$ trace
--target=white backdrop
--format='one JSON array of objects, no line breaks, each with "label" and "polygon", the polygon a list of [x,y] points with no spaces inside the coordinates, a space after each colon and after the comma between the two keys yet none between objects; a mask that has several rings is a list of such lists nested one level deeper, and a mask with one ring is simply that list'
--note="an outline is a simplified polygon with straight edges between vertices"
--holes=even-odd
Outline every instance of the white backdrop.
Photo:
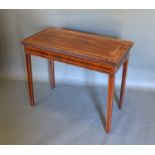
[{"label": "white backdrop", "polygon": [[[101,34],[119,37],[120,38],[134,41],[134,46],[131,51],[127,81],[127,86],[135,86],[142,87],[155,88],[155,10],[0,10],[0,22],[1,20],[0,29],[0,76],[5,78],[26,79],[25,64],[24,53],[22,45],[20,43],[21,39],[41,30],[49,26],[62,27]],[[56,82],[64,82],[78,84],[99,84],[101,85],[107,83],[107,78],[106,74],[103,74],[73,66],[56,62],[55,66],[56,76]],[[47,61],[41,58],[33,57],[33,76],[34,80],[39,80],[48,81],[48,76]],[[116,84],[119,84],[121,79],[121,69],[117,75]]]}]

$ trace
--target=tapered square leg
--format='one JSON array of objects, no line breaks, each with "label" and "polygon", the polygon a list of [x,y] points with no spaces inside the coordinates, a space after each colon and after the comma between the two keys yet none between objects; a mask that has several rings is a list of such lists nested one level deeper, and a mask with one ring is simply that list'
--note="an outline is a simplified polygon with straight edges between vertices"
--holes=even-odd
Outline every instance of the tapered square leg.
[{"label": "tapered square leg", "polygon": [[55,80],[54,67],[54,60],[48,60],[49,72],[49,79],[52,90],[53,89],[55,88]]},{"label": "tapered square leg", "polygon": [[35,106],[34,99],[33,85],[32,74],[31,59],[31,55],[25,54],[26,59],[26,63],[27,75],[28,84],[29,92],[30,104],[31,106]]},{"label": "tapered square leg", "polygon": [[108,93],[107,106],[107,110],[106,125],[106,131],[108,134],[111,130],[111,123],[112,117],[113,103],[114,91],[114,89],[115,85],[114,87],[115,83],[115,76],[114,75],[110,75],[109,73],[108,86]]},{"label": "tapered square leg", "polygon": [[120,110],[122,108],[124,95],[126,83],[127,70],[128,66],[128,60],[124,63],[123,67],[122,78],[121,90],[120,93],[119,106]]}]

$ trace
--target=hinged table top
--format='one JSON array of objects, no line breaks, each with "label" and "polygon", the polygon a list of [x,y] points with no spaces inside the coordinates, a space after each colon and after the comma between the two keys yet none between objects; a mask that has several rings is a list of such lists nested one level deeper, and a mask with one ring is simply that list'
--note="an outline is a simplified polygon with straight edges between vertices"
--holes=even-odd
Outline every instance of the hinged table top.
[{"label": "hinged table top", "polygon": [[105,63],[114,64],[112,65],[117,65],[120,61],[129,51],[133,44],[131,41],[127,41],[104,36],[100,35],[96,35],[82,32],[65,29],[57,28],[47,28],[29,37],[22,40],[22,43],[27,46],[31,46],[32,47],[59,53],[62,53],[68,55],[86,59],[91,60],[99,61]]}]

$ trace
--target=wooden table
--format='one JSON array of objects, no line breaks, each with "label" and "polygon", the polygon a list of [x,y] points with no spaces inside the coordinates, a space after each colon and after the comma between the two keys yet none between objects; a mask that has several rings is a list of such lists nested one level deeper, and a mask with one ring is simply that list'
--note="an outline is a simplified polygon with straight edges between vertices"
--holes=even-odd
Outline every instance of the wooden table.
[{"label": "wooden table", "polygon": [[129,51],[133,44],[131,41],[126,41],[100,35],[96,35],[88,33],[84,33],[76,31],[64,29],[56,28],[47,28],[42,31],[22,40],[22,44],[24,45],[26,60],[27,74],[29,91],[30,101],[31,106],[35,105],[34,99],[33,84],[32,78],[31,59],[31,55],[43,57],[48,59],[49,64],[49,68],[50,82],[53,89],[55,87],[54,66],[54,61],[58,61],[74,65],[101,72],[109,74],[108,83],[108,95],[107,106],[106,123],[105,128],[106,132],[110,132],[111,128],[112,110],[113,104],[114,88],[115,78],[115,74],[119,68],[123,65],[122,81],[121,88],[119,103],[119,108],[121,108],[123,103],[123,99],[125,88],[126,77],[128,64]]}]

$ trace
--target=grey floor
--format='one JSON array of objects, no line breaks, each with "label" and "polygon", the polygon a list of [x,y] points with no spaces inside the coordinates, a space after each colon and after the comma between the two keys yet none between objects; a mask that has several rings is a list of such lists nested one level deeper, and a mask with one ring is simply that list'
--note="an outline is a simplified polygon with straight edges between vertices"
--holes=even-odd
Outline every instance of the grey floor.
[{"label": "grey floor", "polygon": [[35,96],[37,104],[34,108],[29,106],[26,83],[22,81],[0,80],[0,144],[155,144],[155,91],[132,89],[126,89],[124,109],[119,110],[117,106],[117,97],[120,89],[116,89],[116,92],[114,104],[112,126],[112,131],[110,134],[106,134],[104,130],[104,118],[106,106],[106,96],[107,94],[106,87],[84,86],[69,85],[57,84],[55,89],[51,90],[48,83],[35,83]]}]

